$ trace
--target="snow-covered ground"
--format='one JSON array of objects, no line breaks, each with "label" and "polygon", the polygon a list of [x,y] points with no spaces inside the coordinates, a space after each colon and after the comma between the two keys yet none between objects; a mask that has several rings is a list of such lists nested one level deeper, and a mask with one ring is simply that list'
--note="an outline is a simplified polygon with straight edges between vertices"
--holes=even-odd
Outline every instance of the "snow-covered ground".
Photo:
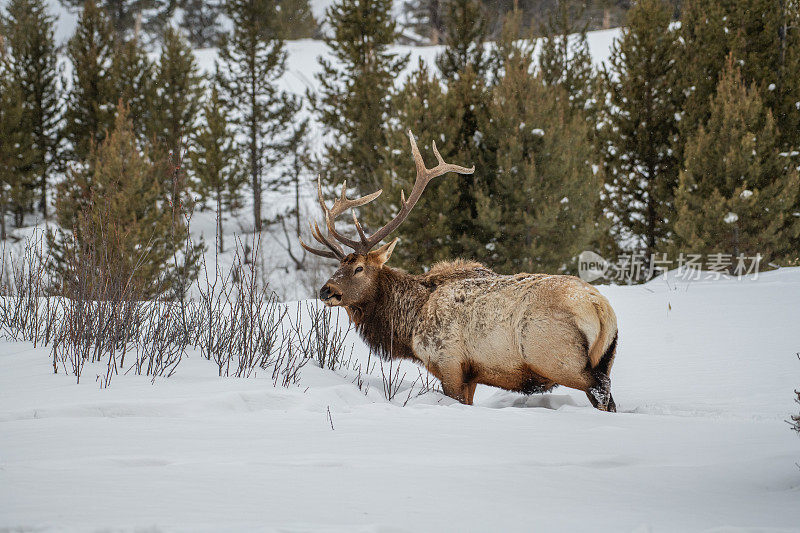
[{"label": "snow-covered ground", "polygon": [[[215,365],[192,351],[169,380],[120,375],[101,391],[89,365],[80,386],[71,377],[53,374],[49,349],[0,340],[0,531],[428,531],[590,531],[800,530],[800,441],[784,421],[800,409],[793,401],[793,389],[800,388],[800,300],[800,269],[781,269],[753,280],[705,282],[661,278],[637,287],[601,287],[619,313],[620,345],[611,381],[619,412],[611,415],[591,409],[584,394],[560,388],[549,394],[529,397],[479,386],[474,407],[463,406],[435,392],[408,399],[408,384],[391,403],[384,398],[379,367],[368,377],[366,394],[355,385],[353,370],[334,372],[306,365],[298,387],[274,388],[268,376],[246,379],[218,378]],[[319,285],[311,274],[294,272],[284,250],[284,238],[280,230],[265,232],[262,254],[271,283],[285,299],[297,298]],[[289,56],[281,87],[298,95],[316,87],[317,57],[327,53],[323,42],[307,40],[286,43]],[[598,65],[606,60],[617,29],[588,34],[593,61]],[[195,212],[192,233],[213,247],[214,213]],[[236,234],[251,240],[248,207],[225,224],[228,247]],[[397,53],[411,53],[410,71],[420,58],[431,63],[438,47],[396,47]],[[289,197],[281,191],[264,194],[268,217],[283,209]],[[71,35],[75,20],[58,7],[60,41]],[[213,69],[214,49],[195,52],[204,72]],[[311,186],[304,189],[304,219],[316,214]],[[351,333],[355,358],[366,364],[367,348]],[[418,374],[415,365],[403,363],[409,384]],[[328,276],[333,265],[321,264],[317,276]],[[224,268],[234,260],[230,251],[219,259]],[[317,15],[330,0],[314,0]],[[15,232],[21,237],[35,233],[32,227]],[[315,147],[320,141],[319,130],[313,127]]]},{"label": "snow-covered ground", "polygon": [[[388,403],[383,397],[380,378],[373,376],[366,396],[351,382],[354,377],[307,365],[296,388],[274,388],[269,378],[217,378],[215,366],[192,352],[170,380],[118,375],[108,389],[100,390],[87,367],[81,386],[71,377],[53,374],[48,349],[0,340],[0,531],[611,531],[800,531],[800,440],[784,421],[800,408],[793,402],[793,389],[800,387],[800,301],[800,268],[761,273],[757,280],[687,281],[660,278],[642,286],[601,287],[619,313],[620,345],[612,376],[613,392],[620,411],[614,415],[593,410],[583,394],[559,387],[549,394],[528,397],[480,386],[474,407],[463,406],[432,392],[403,405],[405,394]],[[356,358],[366,358],[364,345],[352,336]]]}]

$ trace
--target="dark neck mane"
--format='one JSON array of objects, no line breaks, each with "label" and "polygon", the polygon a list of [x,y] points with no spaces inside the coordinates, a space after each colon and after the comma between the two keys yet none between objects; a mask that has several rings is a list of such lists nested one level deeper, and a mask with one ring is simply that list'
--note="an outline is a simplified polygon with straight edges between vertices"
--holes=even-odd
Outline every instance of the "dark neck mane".
[{"label": "dark neck mane", "polygon": [[417,277],[395,269],[385,267],[380,269],[375,285],[375,291],[365,304],[348,307],[349,315],[361,337],[376,354],[383,358],[415,358],[412,346],[413,333],[417,323],[420,311],[426,302],[430,293]]}]

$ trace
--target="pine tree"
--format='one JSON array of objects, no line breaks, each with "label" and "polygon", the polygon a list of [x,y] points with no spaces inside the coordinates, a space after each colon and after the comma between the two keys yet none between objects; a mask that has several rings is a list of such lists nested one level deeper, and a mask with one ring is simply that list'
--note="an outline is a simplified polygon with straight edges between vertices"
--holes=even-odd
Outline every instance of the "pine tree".
[{"label": "pine tree", "polygon": [[[572,0],[566,0],[558,3],[550,12],[546,23],[543,27],[544,34],[538,61],[539,71],[546,85],[563,89],[552,92],[551,98],[563,97],[572,116],[582,116],[589,126],[587,133],[591,142],[597,146],[596,127],[599,112],[598,93],[598,78],[592,63],[586,32],[590,21],[586,16],[588,6]],[[597,201],[591,212],[585,216],[594,220],[594,239],[588,248],[595,250],[605,257],[613,257],[618,255],[618,248],[610,231],[610,224],[604,213],[604,206],[600,195],[595,195]],[[590,164],[596,168],[602,168],[596,148]]]},{"label": "pine tree", "polygon": [[487,259],[490,252],[485,246],[490,236],[484,234],[484,225],[479,222],[478,201],[481,194],[493,195],[496,163],[495,158],[496,152],[484,130],[490,119],[488,112],[491,99],[490,87],[498,72],[496,58],[485,50],[484,44],[488,37],[488,28],[480,3],[475,0],[455,0],[445,5],[445,48],[435,61],[446,84],[447,119],[453,131],[452,138],[448,138],[449,149],[440,150],[445,159],[469,166],[476,165],[476,171],[473,175],[458,176],[457,199],[455,209],[448,215],[451,235],[454,243],[451,249],[455,256],[462,256],[480,260]]},{"label": "pine tree", "polygon": [[478,218],[488,238],[485,248],[490,250],[486,263],[499,271],[511,273],[523,271],[574,272],[574,259],[593,241],[596,227],[592,216],[599,197],[600,183],[592,168],[593,148],[589,138],[588,126],[582,114],[571,111],[565,88],[548,84],[541,75],[532,75],[533,51],[529,45],[516,40],[520,23],[519,11],[508,16],[501,50],[505,51],[502,77],[493,88],[487,123],[484,128],[487,142],[492,148],[496,165],[492,170],[494,177],[491,194],[479,194]]},{"label": "pine tree", "polygon": [[[694,135],[700,125],[706,122],[710,114],[709,102],[716,88],[729,48],[729,37],[725,26],[726,12],[722,4],[716,0],[688,0],[682,5],[681,23],[678,32],[679,38],[676,59],[676,69],[678,73],[678,86],[686,100],[682,103],[681,118],[679,125],[681,132],[680,140],[685,140]],[[678,148],[682,149],[680,141]]]},{"label": "pine tree", "polygon": [[188,39],[195,48],[206,48],[215,46],[222,30],[218,21],[222,10],[222,2],[203,0],[182,0],[180,3],[183,13],[180,24],[181,28],[187,32]]},{"label": "pine tree", "polygon": [[773,90],[767,84],[767,89],[774,98],[774,102],[770,106],[773,111],[781,138],[781,145],[784,150],[797,150],[800,146],[800,2],[796,0],[780,0],[779,4],[781,8],[778,25],[779,41],[779,77]]},{"label": "pine tree", "polygon": [[224,252],[224,239],[223,222],[226,215],[231,216],[241,207],[242,197],[242,187],[247,183],[247,176],[240,162],[230,117],[221,100],[215,85],[203,107],[203,124],[194,134],[189,154],[194,177],[194,188],[200,196],[199,202],[206,208],[210,203],[215,210],[217,218],[217,248],[219,252]]},{"label": "pine tree", "polygon": [[778,127],[781,145],[787,151],[800,145],[800,73],[800,8],[796,0],[749,0],[737,2],[708,0],[690,0],[683,6],[680,29],[681,47],[677,56],[677,65],[680,72],[680,86],[687,96],[681,127],[685,139],[708,119],[709,112],[707,104],[717,85],[728,53],[733,53],[739,62],[744,82],[758,88],[765,105],[771,109]]},{"label": "pine tree", "polygon": [[25,213],[29,211],[33,200],[35,182],[34,163],[38,156],[31,133],[32,128],[26,126],[25,122],[30,116],[25,113],[25,98],[16,80],[11,63],[5,52],[2,35],[0,35],[0,240],[7,239],[6,216],[11,213],[15,226],[19,227],[23,225]]},{"label": "pine tree", "polygon": [[607,209],[614,217],[619,240],[636,240],[635,251],[646,253],[648,257],[662,248],[671,235],[673,222],[673,192],[676,185],[679,164],[674,151],[678,129],[676,117],[681,99],[672,75],[676,50],[675,37],[670,27],[670,12],[660,0],[644,0],[634,5],[628,15],[627,24],[613,46],[608,68],[603,71],[603,84],[607,93],[607,104],[601,113],[600,148],[603,159],[608,199]]},{"label": "pine tree", "polygon": [[712,254],[722,253],[734,258],[740,254],[751,257],[760,252],[766,262],[780,260],[788,251],[786,247],[788,240],[800,236],[800,221],[791,213],[800,193],[800,176],[780,154],[780,139],[770,110],[764,105],[756,88],[747,88],[739,68],[730,56],[710,106],[710,118],[686,144],[686,158],[676,194],[677,219],[675,229],[678,246],[695,253]]},{"label": "pine tree", "polygon": [[581,19],[586,8],[585,4],[566,0],[558,3],[550,13],[544,31],[538,65],[543,81],[549,86],[560,86],[565,90],[556,92],[566,96],[570,109],[580,113],[593,123],[597,113],[594,92],[596,83],[586,34],[587,24],[578,25],[577,21]]},{"label": "pine tree", "polygon": [[[454,145],[457,138],[457,122],[452,120],[452,108],[439,78],[430,72],[421,58],[417,68],[409,77],[395,99],[397,124],[387,141],[390,149],[381,186],[383,194],[366,208],[359,219],[368,226],[375,228],[382,226],[398,211],[402,189],[408,195],[413,185],[416,174],[408,137],[409,128],[416,136],[421,153],[429,167],[435,162],[430,143],[435,140],[438,148],[448,161],[469,166],[472,162],[461,157]],[[449,174],[435,179],[429,183],[422,198],[393,236],[399,237],[401,245],[396,248],[392,257],[393,264],[418,272],[421,266],[458,257],[463,248],[458,235],[454,233],[452,225],[464,176]]]},{"label": "pine tree", "polygon": [[280,9],[278,13],[279,15],[278,25],[281,30],[281,34],[284,39],[291,40],[306,38],[311,38],[316,34],[318,25],[315,19],[308,0],[282,0],[279,4]]},{"label": "pine tree", "polygon": [[71,144],[71,156],[78,160],[86,160],[91,150],[91,146],[100,142],[113,124],[116,106],[118,99],[112,71],[112,65],[114,48],[112,28],[108,19],[102,10],[91,0],[87,0],[78,22],[76,32],[67,45],[67,54],[72,64],[72,83],[67,99],[67,106],[65,114],[65,135]]},{"label": "pine tree", "polygon": [[426,44],[437,45],[442,42],[445,29],[442,11],[442,0],[408,0],[403,3],[407,21],[405,27],[413,32],[417,37],[417,44]]},{"label": "pine tree", "polygon": [[264,170],[278,164],[283,157],[282,149],[288,135],[289,128],[300,106],[299,100],[280,90],[277,85],[277,81],[285,71],[286,52],[277,27],[267,22],[277,20],[276,3],[270,0],[232,0],[226,4],[226,13],[233,23],[233,33],[223,38],[219,53],[220,65],[218,80],[226,105],[239,111],[242,117],[237,120],[237,131],[245,140],[242,145],[247,154],[251,188],[253,197],[254,230],[259,233],[263,227],[262,197]]},{"label": "pine tree", "polygon": [[64,182],[59,184],[56,202],[56,216],[62,230],[48,234],[51,268],[66,288],[77,282],[75,268],[84,254],[97,254],[98,277],[114,284],[129,282],[139,288],[146,297],[158,296],[173,288],[174,279],[182,275],[186,268],[174,263],[174,251],[179,250],[188,257],[196,258],[193,250],[184,249],[185,232],[173,228],[171,209],[166,201],[160,174],[165,166],[152,160],[147,151],[139,148],[124,106],[119,105],[114,126],[103,143],[92,147],[88,165],[73,167]]},{"label": "pine tree", "polygon": [[129,108],[128,117],[131,122],[135,133],[140,140],[148,140],[149,135],[148,126],[152,119],[152,114],[158,110],[154,101],[154,66],[148,57],[147,52],[138,37],[134,36],[131,40],[116,43],[111,68],[109,74],[113,86],[112,90],[114,102],[122,101]]},{"label": "pine tree", "polygon": [[470,67],[477,76],[483,78],[491,70],[493,63],[491,55],[485,50],[484,43],[489,37],[489,29],[485,11],[479,0],[450,0],[444,5],[445,50],[437,57],[436,63],[444,80],[449,80]]},{"label": "pine tree", "polygon": [[333,30],[333,35],[325,38],[333,59],[320,58],[321,72],[316,75],[320,85],[318,94],[309,95],[320,122],[333,139],[324,145],[324,152],[319,163],[323,180],[330,185],[345,180],[361,195],[373,192],[380,187],[381,175],[385,167],[388,129],[387,125],[392,114],[392,101],[393,83],[406,63],[408,57],[399,57],[387,50],[398,35],[391,14],[392,0],[338,0],[326,11],[327,23]]},{"label": "pine tree", "polygon": [[200,106],[202,91],[200,74],[191,48],[176,29],[168,27],[164,33],[160,57],[155,67],[153,83],[153,101],[148,128],[148,140],[154,143],[154,148],[175,153],[179,149],[182,139],[192,133]]},{"label": "pine tree", "polygon": [[[99,6],[107,13],[116,39],[123,41],[133,36],[138,30],[142,30],[156,36],[168,20],[176,6],[176,0],[100,0]],[[60,0],[63,5],[75,9],[85,8],[85,0]]]},{"label": "pine tree", "polygon": [[[683,158],[683,142],[692,137],[710,116],[709,102],[721,77],[727,54],[732,53],[739,63],[743,80],[747,86],[757,88],[764,105],[771,109],[776,125],[781,148],[797,163],[800,159],[791,155],[798,153],[800,145],[800,47],[800,7],[796,0],[749,0],[742,2],[717,2],[709,0],[692,0],[683,7],[680,32],[682,47],[679,51],[677,64],[680,75],[679,86],[687,96],[680,123],[681,135],[675,153]],[[800,247],[800,240],[792,240],[789,246]],[[800,211],[800,202],[794,209]]]},{"label": "pine tree", "polygon": [[54,36],[55,18],[48,13],[46,3],[42,0],[9,0],[6,16],[0,16],[0,31],[6,35],[6,44],[12,58],[11,69],[15,84],[19,87],[24,101],[25,122],[31,129],[36,156],[33,162],[37,181],[39,209],[44,217],[48,216],[47,192],[52,172],[60,166],[60,125],[62,106],[59,90],[60,70],[57,64],[57,54]]},{"label": "pine tree", "polygon": [[[152,68],[153,75],[149,85],[152,89],[148,91],[143,89],[146,101],[150,102],[143,120],[151,154],[155,161],[167,161],[174,165],[179,165],[186,139],[193,134],[202,91],[199,74],[191,48],[176,29],[167,27],[163,33],[161,51],[158,62]],[[184,221],[180,218],[193,210],[193,201],[189,191],[189,183],[185,172],[179,168],[174,171],[163,171],[164,186],[172,212],[175,231],[181,233]],[[180,276],[175,279],[177,293],[182,296],[187,288],[179,286],[183,281]]]}]

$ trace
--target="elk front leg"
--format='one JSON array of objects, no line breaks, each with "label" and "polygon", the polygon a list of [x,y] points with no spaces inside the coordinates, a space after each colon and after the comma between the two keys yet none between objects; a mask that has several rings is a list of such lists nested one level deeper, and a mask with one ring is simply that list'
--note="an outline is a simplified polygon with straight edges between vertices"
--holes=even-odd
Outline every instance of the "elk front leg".
[{"label": "elk front leg", "polygon": [[475,391],[477,386],[477,382],[473,381],[464,385],[466,402],[464,402],[468,405],[473,405],[473,400]]},{"label": "elk front leg", "polygon": [[446,367],[440,369],[442,387],[444,394],[464,404],[472,404],[468,399],[468,393],[469,385],[464,382],[463,373],[460,364]]}]

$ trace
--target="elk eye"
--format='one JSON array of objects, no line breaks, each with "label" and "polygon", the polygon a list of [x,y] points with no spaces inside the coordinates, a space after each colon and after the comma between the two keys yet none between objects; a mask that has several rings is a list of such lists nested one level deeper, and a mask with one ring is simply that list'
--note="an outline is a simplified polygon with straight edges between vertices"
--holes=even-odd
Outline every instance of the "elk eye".
[{"label": "elk eye", "polygon": [[355,273],[358,273],[363,271],[364,270],[362,266],[360,266],[355,269]]}]

